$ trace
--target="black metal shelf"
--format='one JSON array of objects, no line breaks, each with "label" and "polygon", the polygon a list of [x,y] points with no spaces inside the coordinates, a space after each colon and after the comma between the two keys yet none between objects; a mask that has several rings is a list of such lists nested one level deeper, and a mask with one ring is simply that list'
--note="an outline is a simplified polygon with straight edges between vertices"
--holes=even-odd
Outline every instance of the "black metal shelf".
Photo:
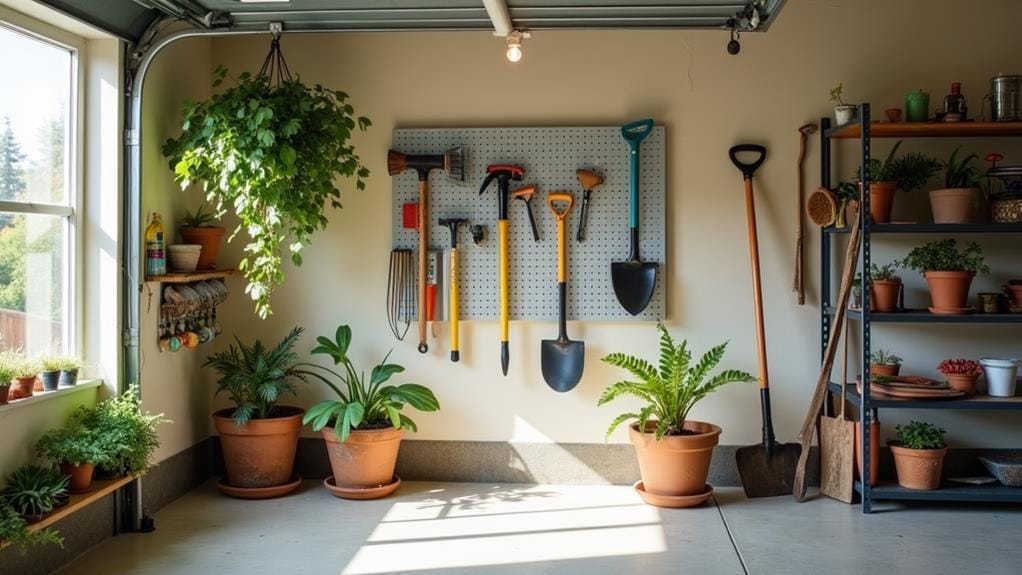
[{"label": "black metal shelf", "polygon": [[[1022,323],[1022,313],[1003,313],[993,314],[977,313],[957,315],[944,315],[931,313],[927,310],[917,309],[908,309],[903,311],[887,313],[875,312],[870,312],[870,321],[881,323],[939,323],[962,324],[1009,324]],[[846,316],[849,320],[862,321],[862,310],[848,310]],[[832,307],[826,307],[826,314],[833,316],[836,310]]]},{"label": "black metal shelf", "polygon": [[[943,483],[939,489],[923,491],[908,489],[892,483],[880,483],[870,488],[870,497],[875,500],[904,500],[978,502],[999,502],[1022,503],[1022,488],[1016,487],[1009,487],[1001,484],[975,485],[952,483]],[[856,492],[862,494],[862,485],[861,481],[855,481],[854,486]]]},{"label": "black metal shelf", "polygon": [[[870,234],[948,234],[965,233],[986,234],[1009,233],[1022,233],[1022,223],[989,223],[955,224],[915,223],[889,223],[885,224],[870,224]],[[823,229],[824,233],[833,234],[849,233],[851,228],[847,226],[839,228],[831,226]]]},{"label": "black metal shelf", "polygon": [[[1006,398],[983,395],[978,395],[970,398],[956,399],[899,399],[871,397],[869,404],[871,408],[925,409],[938,410],[1022,410],[1022,396]],[[848,383],[846,387],[846,398],[855,404],[861,404],[861,398],[854,383]],[[829,388],[832,393],[839,396],[841,392],[840,384],[831,382]]]}]

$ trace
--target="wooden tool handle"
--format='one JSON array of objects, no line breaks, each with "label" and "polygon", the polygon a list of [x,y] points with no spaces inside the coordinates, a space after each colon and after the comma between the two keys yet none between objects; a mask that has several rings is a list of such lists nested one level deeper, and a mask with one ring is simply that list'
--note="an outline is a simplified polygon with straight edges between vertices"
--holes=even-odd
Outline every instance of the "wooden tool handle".
[{"label": "wooden tool handle", "polygon": [[752,178],[744,178],[745,199],[747,211],[747,224],[749,236],[749,246],[754,296],[754,313],[755,317],[759,371],[760,389],[769,389],[768,366],[765,337],[759,253],[758,244],[758,236]]},{"label": "wooden tool handle", "polygon": [[418,334],[419,340],[418,351],[425,354],[428,350],[427,340],[427,308],[426,295],[427,255],[429,239],[427,226],[428,218],[428,181],[419,180],[419,195],[417,215],[417,225],[419,238],[418,254],[419,258],[418,263]]}]

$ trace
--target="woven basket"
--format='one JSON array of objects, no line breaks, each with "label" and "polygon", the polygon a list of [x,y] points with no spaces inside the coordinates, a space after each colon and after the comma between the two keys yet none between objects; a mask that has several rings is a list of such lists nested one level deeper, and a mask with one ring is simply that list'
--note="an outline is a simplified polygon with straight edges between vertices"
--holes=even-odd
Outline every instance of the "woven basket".
[{"label": "woven basket", "polygon": [[179,272],[192,272],[196,270],[202,246],[193,244],[178,244],[168,246],[167,251],[169,267],[174,271]]},{"label": "woven basket", "polygon": [[1018,223],[1022,222],[1022,198],[1014,198],[1012,199],[996,199],[991,202],[991,217],[994,222],[999,223]]}]

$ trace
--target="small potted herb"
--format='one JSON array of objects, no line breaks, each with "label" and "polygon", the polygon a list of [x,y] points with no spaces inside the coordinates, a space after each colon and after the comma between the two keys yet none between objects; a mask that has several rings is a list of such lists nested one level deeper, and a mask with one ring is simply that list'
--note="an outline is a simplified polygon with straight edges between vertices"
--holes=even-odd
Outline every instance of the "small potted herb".
[{"label": "small potted herb", "polygon": [[0,405],[8,404],[9,399],[17,399],[12,392],[12,385],[17,370],[10,358],[4,355],[0,355]]},{"label": "small potted herb", "polygon": [[56,531],[49,529],[34,531],[28,531],[27,523],[11,505],[0,499],[0,543],[17,545],[21,555],[25,555],[30,546],[49,543],[56,544],[62,547],[63,540]]},{"label": "small potted herb", "polygon": [[956,148],[944,164],[945,188],[930,191],[931,208],[935,223],[957,224],[972,223],[976,221],[981,195],[979,186],[982,174],[978,168],[971,163],[979,158],[975,152],[959,159],[960,148]]},{"label": "small potted herb", "polygon": [[70,489],[73,494],[87,492],[91,486],[95,466],[108,462],[108,455],[104,450],[103,438],[97,431],[77,423],[73,423],[64,427],[52,430],[43,435],[35,446],[39,456],[59,464],[62,472],[70,477]]},{"label": "small potted herb", "polygon": [[6,487],[3,492],[3,500],[9,505],[29,523],[34,523],[40,521],[46,513],[52,511],[62,497],[67,493],[68,477],[55,473],[51,469],[37,465],[30,464],[19,467],[5,478]]},{"label": "small potted herb", "polygon": [[855,116],[856,106],[848,104],[843,100],[843,83],[830,90],[830,99],[835,105],[834,109],[835,121],[838,126],[844,125],[852,122]]},{"label": "small potted herb", "polygon": [[201,245],[201,249],[196,269],[201,270],[211,270],[216,268],[216,262],[222,239],[225,234],[225,228],[215,225],[218,221],[212,209],[201,203],[194,213],[186,209],[185,215],[182,219],[179,231],[183,244]]},{"label": "small potted herb", "polygon": [[870,264],[870,283],[871,307],[872,311],[887,313],[896,311],[898,307],[898,302],[902,287],[902,279],[895,274],[899,263],[897,261],[882,265]]},{"label": "small potted herb", "polygon": [[878,376],[897,377],[903,362],[902,358],[884,349],[880,349],[872,353],[871,358],[870,374]]},{"label": "small potted herb", "polygon": [[60,357],[55,360],[60,373],[59,376],[59,386],[64,387],[68,387],[76,385],[78,378],[79,371],[83,364],[79,359],[71,357]]},{"label": "small potted herb", "polygon": [[47,356],[39,360],[40,366],[39,378],[41,381],[44,391],[52,391],[58,388],[60,380],[60,373],[64,358],[57,356]]},{"label": "small potted herb", "polygon": [[931,242],[913,249],[901,263],[905,267],[923,274],[929,286],[932,304],[931,313],[940,314],[955,314],[970,313],[974,309],[967,306],[969,290],[974,277],[979,273],[989,273],[989,268],[986,264],[980,246],[972,241],[960,250],[955,239],[950,238]]},{"label": "small potted herb", "polygon": [[981,364],[975,360],[958,358],[959,359],[948,359],[941,361],[937,368],[940,373],[944,375],[949,385],[953,388],[969,395],[975,395],[976,391],[976,382],[983,371]]},{"label": "small potted herb", "polygon": [[945,430],[926,422],[911,421],[908,425],[896,425],[897,440],[888,444],[894,456],[898,484],[904,488],[916,490],[936,490],[940,484],[943,459],[948,449],[944,441]]},{"label": "small potted herb", "polygon": [[107,457],[98,467],[98,475],[107,477],[138,476],[148,470],[152,454],[160,444],[157,428],[160,424],[171,422],[162,415],[142,411],[139,402],[138,387],[133,385],[125,392],[102,402],[94,408],[81,408],[73,414],[71,421],[93,430],[98,434],[103,450]]}]

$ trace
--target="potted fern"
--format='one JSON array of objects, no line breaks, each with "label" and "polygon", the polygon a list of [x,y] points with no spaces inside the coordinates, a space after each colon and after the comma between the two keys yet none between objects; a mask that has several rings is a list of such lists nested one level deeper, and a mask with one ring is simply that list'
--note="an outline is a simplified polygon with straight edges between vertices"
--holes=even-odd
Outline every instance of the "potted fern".
[{"label": "potted fern", "polygon": [[329,387],[337,397],[317,403],[309,409],[303,421],[324,436],[333,474],[323,483],[337,497],[356,499],[369,499],[387,496],[400,486],[400,479],[394,473],[398,452],[405,430],[417,431],[416,424],[401,411],[405,405],[427,412],[439,410],[439,402],[431,390],[419,384],[386,385],[391,377],[404,371],[401,365],[386,363],[390,354],[372,369],[367,380],[364,372],[357,371],[348,353],[353,333],[348,325],[338,326],[333,341],[323,336],[317,338],[318,346],[311,351],[316,355],[327,355],[341,372],[312,363],[302,363],[303,375],[317,379]]},{"label": "potted fern", "polygon": [[974,152],[959,159],[960,148],[956,148],[944,164],[945,188],[930,191],[929,195],[934,222],[953,224],[971,223],[976,221],[981,194],[979,189],[981,172],[971,163],[979,157]]},{"label": "potted fern", "polygon": [[296,326],[277,346],[269,347],[258,340],[253,345],[247,345],[238,339],[227,350],[210,355],[203,367],[212,367],[219,375],[216,394],[227,393],[234,406],[214,413],[213,418],[223,452],[227,477],[217,486],[226,494],[242,498],[265,498],[283,495],[292,491],[300,485],[300,479],[293,476],[293,467],[304,410],[298,407],[277,405],[285,395],[297,395],[296,383],[305,379],[297,368],[298,356],[293,349],[304,330]]},{"label": "potted fern", "polygon": [[217,218],[212,209],[208,209],[205,204],[200,204],[194,213],[187,209],[181,221],[179,232],[183,244],[199,245],[201,247],[196,270],[211,270],[216,268],[216,263],[220,248],[222,239],[225,234],[225,228],[213,224],[217,222]]},{"label": "potted fern", "polygon": [[894,456],[897,478],[899,486],[915,490],[928,490],[937,489],[940,484],[943,459],[947,451],[944,439],[945,430],[930,423],[916,421],[912,421],[908,424],[896,426],[897,440],[888,444]]},{"label": "potted fern", "polygon": [[870,264],[870,282],[871,310],[886,313],[897,311],[898,301],[902,286],[902,280],[896,273],[898,261],[880,265]]},{"label": "potted fern", "polygon": [[81,407],[73,413],[71,421],[93,430],[98,434],[106,459],[98,468],[98,475],[102,477],[137,476],[143,474],[149,469],[151,456],[160,443],[157,429],[159,425],[171,422],[162,415],[143,411],[139,402],[139,391],[137,385],[133,385],[122,394],[111,397],[93,408]]},{"label": "potted fern", "polygon": [[36,450],[39,456],[58,464],[62,472],[70,478],[70,492],[75,493],[83,493],[89,491],[96,466],[107,463],[109,455],[105,450],[103,439],[97,431],[84,425],[72,418],[71,422],[64,427],[52,430],[43,435],[36,444]]},{"label": "potted fern", "polygon": [[695,404],[724,385],[735,382],[756,382],[757,378],[743,371],[727,369],[710,375],[723,358],[727,343],[712,347],[695,364],[686,340],[677,345],[662,322],[657,324],[660,335],[660,358],[658,367],[643,359],[621,353],[612,353],[603,358],[603,362],[626,370],[633,378],[615,383],[604,390],[597,405],[603,405],[623,396],[635,396],[645,403],[638,411],[621,414],[613,420],[606,434],[607,439],[620,424],[631,421],[629,435],[637,453],[642,480],[635,488],[647,502],[672,506],[684,506],[703,503],[710,493],[706,483],[712,452],[718,442],[721,428],[713,424],[688,419],[688,414]]}]

